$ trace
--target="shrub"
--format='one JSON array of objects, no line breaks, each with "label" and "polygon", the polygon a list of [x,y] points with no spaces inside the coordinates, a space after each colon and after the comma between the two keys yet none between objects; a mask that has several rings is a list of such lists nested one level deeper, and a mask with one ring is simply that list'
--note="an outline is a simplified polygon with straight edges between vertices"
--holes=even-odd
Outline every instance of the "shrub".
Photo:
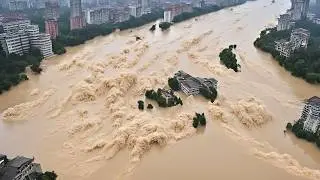
[{"label": "shrub", "polygon": [[287,130],[291,130],[292,129],[292,125],[289,121],[289,123],[287,123],[286,128]]},{"label": "shrub", "polygon": [[140,100],[138,102],[138,107],[140,110],[144,110],[144,102]]},{"label": "shrub", "polygon": [[153,109],[153,105],[152,104],[148,104],[147,109]]}]

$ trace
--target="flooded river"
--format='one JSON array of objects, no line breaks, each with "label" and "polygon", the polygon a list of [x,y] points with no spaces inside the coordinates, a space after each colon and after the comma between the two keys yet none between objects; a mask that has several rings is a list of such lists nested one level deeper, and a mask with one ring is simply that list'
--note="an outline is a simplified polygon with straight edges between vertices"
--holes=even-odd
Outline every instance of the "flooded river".
[{"label": "flooded river", "polygon": [[[320,87],[308,84],[292,76],[278,65],[270,56],[254,48],[253,42],[261,30],[268,26],[275,25],[278,16],[291,6],[289,0],[280,0],[273,4],[268,0],[257,0],[237,7],[226,9],[176,24],[168,31],[149,32],[150,24],[136,29],[114,33],[109,36],[96,38],[80,46],[69,48],[65,55],[53,57],[43,63],[44,71],[40,76],[30,75],[30,79],[0,96],[0,152],[13,156],[17,155],[34,156],[45,170],[55,170],[61,179],[69,180],[90,179],[134,179],[138,180],[161,179],[207,180],[212,179],[244,179],[248,180],[293,179],[320,179],[320,152],[314,145],[297,139],[290,134],[284,135],[283,131],[287,122],[297,119],[303,106],[303,100],[314,95],[320,96]],[[185,105],[164,109],[158,108],[142,111],[137,110],[137,101],[144,98],[145,89],[166,87],[167,79],[179,70],[183,70],[195,76],[212,77],[218,80],[218,99],[213,105],[200,97],[188,97],[178,93]],[[219,64],[218,54],[221,50],[231,44],[238,44],[236,52],[242,68],[238,74]],[[205,129],[195,130],[191,125],[194,112],[205,112],[208,121]],[[143,40],[135,42],[135,36],[140,36]]]}]

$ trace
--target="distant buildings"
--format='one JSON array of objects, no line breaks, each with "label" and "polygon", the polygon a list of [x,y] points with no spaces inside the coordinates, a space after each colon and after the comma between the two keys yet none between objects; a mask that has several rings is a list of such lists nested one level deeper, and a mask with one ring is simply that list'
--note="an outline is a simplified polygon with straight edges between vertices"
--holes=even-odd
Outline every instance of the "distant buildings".
[{"label": "distant buildings", "polygon": [[287,30],[291,28],[291,18],[290,14],[287,13],[285,14],[280,15],[280,17],[278,19],[277,31]]},{"label": "distant buildings", "polygon": [[309,8],[309,4],[310,0],[291,0],[292,7],[291,8],[289,11],[291,13],[292,19],[293,20],[299,20],[304,19],[308,16],[307,15]]},{"label": "distant buildings", "polygon": [[25,9],[30,8],[30,5],[28,0],[9,0],[9,10],[14,11],[24,10]]},{"label": "distant buildings", "polygon": [[41,33],[40,34],[38,25],[31,25],[30,20],[20,20],[18,21],[12,21],[3,23],[3,26],[5,33],[0,34],[0,41],[3,48],[7,55],[11,54],[15,54],[22,55],[28,53],[31,47],[39,48],[44,57],[47,57],[53,55],[52,48],[52,43],[50,39],[50,35]]},{"label": "distant buildings", "polygon": [[308,30],[301,28],[297,28],[299,29],[295,29],[291,32],[290,41],[283,40],[275,41],[275,48],[280,54],[281,55],[285,57],[290,57],[291,53],[295,50],[301,48],[307,48],[308,42],[310,37],[310,33]]},{"label": "distant buildings", "polygon": [[211,88],[217,89],[217,83],[218,81],[213,78],[207,78],[193,77],[183,71],[178,71],[174,76],[178,81],[180,85],[181,89],[187,96],[192,95],[198,95],[200,92],[200,88],[205,88],[210,91],[211,91]]},{"label": "distant buildings", "polygon": [[313,97],[309,99],[308,100],[305,105],[300,119],[304,122],[303,129],[310,132],[315,133],[318,131],[320,122],[320,98],[316,96]]},{"label": "distant buildings", "polygon": [[141,8],[142,14],[147,14],[151,13],[151,5],[150,7],[151,3],[150,0],[141,0]]},{"label": "distant buildings", "polygon": [[179,15],[185,12],[191,12],[193,11],[192,8],[191,4],[183,3],[177,3],[179,4],[175,4],[169,5],[169,6],[165,8],[164,15],[164,21],[167,22],[172,22],[172,20],[173,20],[175,16]]},{"label": "distant buildings", "polygon": [[109,22],[109,17],[110,9],[109,9],[105,7],[101,7],[101,8],[90,9],[86,10],[86,20],[87,24],[100,24]]},{"label": "distant buildings", "polygon": [[58,23],[59,13],[59,6],[57,1],[49,1],[45,3],[45,32],[50,35],[52,39],[56,39],[59,33]]},{"label": "distant buildings", "polygon": [[85,27],[85,21],[84,12],[83,14],[82,9],[81,0],[70,0],[71,15],[70,20],[70,29],[72,30],[76,29],[80,29],[84,27]]},{"label": "distant buildings", "polygon": [[3,180],[36,180],[39,174],[43,173],[42,172],[40,164],[34,163],[34,159],[26,158],[27,157],[18,156],[12,159],[8,159],[7,156],[0,154],[0,179]]},{"label": "distant buildings", "polygon": [[131,5],[130,4],[129,9],[130,16],[136,17],[140,17],[142,15],[141,8],[139,9],[140,8],[136,5]]}]

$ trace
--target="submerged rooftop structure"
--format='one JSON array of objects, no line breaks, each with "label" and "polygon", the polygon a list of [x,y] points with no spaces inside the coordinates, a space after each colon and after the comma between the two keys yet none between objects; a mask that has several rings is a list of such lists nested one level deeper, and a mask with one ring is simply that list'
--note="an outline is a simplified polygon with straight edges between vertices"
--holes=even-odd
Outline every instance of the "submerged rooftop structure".
[{"label": "submerged rooftop structure", "polygon": [[174,76],[178,81],[180,85],[182,91],[187,95],[198,95],[200,92],[200,88],[205,88],[211,91],[210,89],[213,88],[217,89],[217,80],[213,78],[206,78],[194,77],[188,74],[183,71],[178,71]]},{"label": "submerged rooftop structure", "polygon": [[28,158],[22,156],[18,156],[12,159],[8,159],[6,155],[4,155],[0,154],[0,179],[3,180],[36,180],[38,174],[42,173],[41,167],[40,164],[34,163],[34,159]]}]

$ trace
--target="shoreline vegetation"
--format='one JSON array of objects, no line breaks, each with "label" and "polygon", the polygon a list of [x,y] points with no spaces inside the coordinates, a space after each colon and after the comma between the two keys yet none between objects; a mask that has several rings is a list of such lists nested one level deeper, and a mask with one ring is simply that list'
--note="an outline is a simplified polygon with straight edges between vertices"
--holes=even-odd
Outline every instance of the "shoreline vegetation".
[{"label": "shoreline vegetation", "polygon": [[298,21],[294,24],[296,28],[303,28],[309,30],[311,34],[309,41],[308,48],[306,49],[301,48],[293,52],[292,55],[288,58],[281,56],[279,52],[275,50],[275,45],[274,41],[282,39],[289,39],[290,37],[291,30],[277,31],[276,28],[268,28],[260,32],[260,36],[255,40],[254,45],[257,48],[272,55],[272,56],[277,62],[294,76],[297,77],[302,78],[309,83],[314,84],[320,84],[320,49],[319,51],[320,43],[320,25],[315,24],[309,21],[304,20],[302,21]]}]

